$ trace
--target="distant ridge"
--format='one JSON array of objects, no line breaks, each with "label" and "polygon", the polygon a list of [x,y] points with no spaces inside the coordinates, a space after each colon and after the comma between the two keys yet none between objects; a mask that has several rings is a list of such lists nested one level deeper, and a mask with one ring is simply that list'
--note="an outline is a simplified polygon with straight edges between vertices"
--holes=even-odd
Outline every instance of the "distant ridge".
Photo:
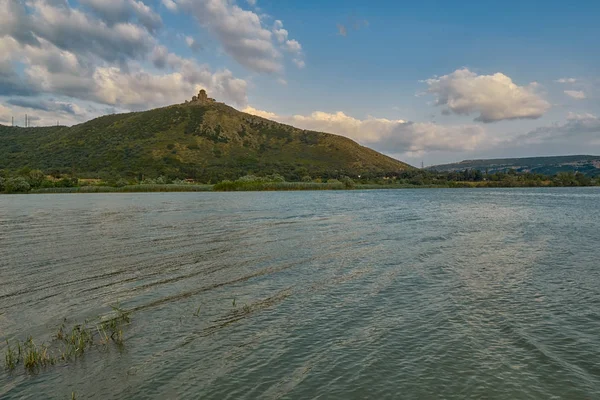
[{"label": "distant ridge", "polygon": [[461,162],[432,166],[426,169],[443,172],[460,171],[467,169],[473,169],[491,173],[502,172],[513,169],[519,172],[526,172],[537,173],[547,175],[554,175],[560,172],[578,172],[583,173],[589,176],[600,176],[600,156],[586,155],[571,155],[567,156],[556,156],[491,159],[465,160]]},{"label": "distant ridge", "polygon": [[0,126],[0,169],[16,170],[26,167],[47,172],[70,173],[83,177],[138,176],[151,177],[164,176],[183,179],[189,178],[204,182],[235,179],[247,174],[265,175],[277,173],[289,180],[300,180],[307,177],[333,178],[343,176],[384,176],[415,168],[363,146],[345,137],[326,133],[303,130],[244,113],[208,97],[205,91],[201,92],[185,103],[147,111],[103,116],[73,127],[58,126],[31,128]]}]

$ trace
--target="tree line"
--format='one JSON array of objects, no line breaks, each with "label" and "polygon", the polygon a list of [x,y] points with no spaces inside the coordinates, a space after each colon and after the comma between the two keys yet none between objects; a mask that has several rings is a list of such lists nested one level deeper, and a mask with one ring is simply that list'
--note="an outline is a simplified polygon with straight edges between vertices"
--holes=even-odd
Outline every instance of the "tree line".
[{"label": "tree line", "polygon": [[262,187],[266,183],[275,183],[292,182],[312,184],[327,184],[347,189],[358,188],[362,185],[370,185],[390,187],[529,187],[543,187],[600,186],[600,176],[592,177],[579,172],[561,172],[554,175],[548,175],[510,170],[490,174],[476,169],[466,169],[462,171],[442,172],[429,170],[417,169],[385,173],[368,172],[354,176],[344,171],[328,171],[316,176],[308,176],[308,171],[304,169],[288,176],[276,173],[263,175],[248,174],[232,179],[203,181],[191,178],[186,180],[163,175],[152,178],[139,174],[135,177],[126,178],[117,174],[104,176],[100,179],[93,180],[80,178],[74,172],[67,174],[54,171],[44,171],[37,169],[23,168],[17,171],[0,170],[0,193],[26,193],[33,190],[55,188],[68,188],[93,185],[100,186],[121,187],[135,185],[182,185],[190,183],[199,184],[216,184],[216,188],[224,189]]}]

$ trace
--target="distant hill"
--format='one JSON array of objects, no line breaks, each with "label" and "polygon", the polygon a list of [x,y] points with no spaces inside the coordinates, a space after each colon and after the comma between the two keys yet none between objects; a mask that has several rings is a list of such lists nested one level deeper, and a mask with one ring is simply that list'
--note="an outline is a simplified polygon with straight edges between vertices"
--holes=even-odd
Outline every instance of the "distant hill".
[{"label": "distant hill", "polygon": [[433,166],[426,169],[445,172],[456,171],[462,171],[466,169],[475,169],[483,172],[488,171],[489,173],[504,172],[510,169],[513,169],[519,172],[526,172],[537,173],[547,175],[554,175],[560,172],[580,172],[590,176],[600,176],[600,156],[580,155],[575,155],[571,156],[558,156],[542,157],[499,159],[467,160],[456,163]]},{"label": "distant hill", "polygon": [[415,168],[360,145],[346,137],[299,129],[245,113],[207,98],[205,94],[185,103],[148,111],[104,116],[73,127],[64,126],[31,128],[0,126],[0,169],[16,170],[25,167],[42,170],[46,172],[72,173],[81,177],[132,176],[156,177],[162,175],[174,178],[191,178],[204,182],[234,179],[247,174],[263,175],[277,173],[289,180],[299,180],[305,176],[329,178],[343,175],[381,176]]}]

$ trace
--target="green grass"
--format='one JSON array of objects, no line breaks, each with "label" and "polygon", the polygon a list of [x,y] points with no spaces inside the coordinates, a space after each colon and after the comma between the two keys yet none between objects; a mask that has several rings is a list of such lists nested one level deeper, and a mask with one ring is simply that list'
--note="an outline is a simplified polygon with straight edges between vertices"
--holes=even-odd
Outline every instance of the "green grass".
[{"label": "green grass", "polygon": [[33,340],[31,336],[24,342],[23,363],[24,367],[27,371],[32,372],[36,371],[38,368],[56,364],[56,359],[50,354],[48,347],[44,344],[37,346]]},{"label": "green grass", "polygon": [[119,349],[123,349],[124,341],[123,328],[131,322],[130,313],[118,306],[112,306],[113,314],[107,317],[100,318],[95,323],[87,321],[83,324],[76,324],[68,329],[65,324],[66,320],[60,325],[49,346],[44,343],[40,345],[36,344],[30,335],[23,343],[17,340],[14,347],[7,339],[7,347],[5,353],[5,368],[9,371],[15,370],[18,365],[23,365],[25,372],[35,373],[44,368],[54,365],[60,361],[66,363],[82,356],[89,350],[95,347],[101,346],[105,347],[112,343]]},{"label": "green grass", "polygon": [[343,190],[347,188],[342,182],[332,183],[295,182],[256,182],[224,181],[213,186],[213,191],[284,191],[307,190]]},{"label": "green grass", "polygon": [[48,188],[32,190],[30,193],[39,194],[70,193],[115,193],[158,192],[202,192],[212,190],[213,185],[185,185],[163,184],[153,184],[149,185],[130,185],[122,187],[100,186],[86,186],[67,188]]}]

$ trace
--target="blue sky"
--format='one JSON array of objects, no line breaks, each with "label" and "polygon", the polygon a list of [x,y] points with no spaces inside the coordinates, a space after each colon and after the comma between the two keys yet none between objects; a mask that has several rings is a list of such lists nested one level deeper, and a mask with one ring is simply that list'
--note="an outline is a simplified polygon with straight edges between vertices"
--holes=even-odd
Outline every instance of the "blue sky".
[{"label": "blue sky", "polygon": [[242,110],[304,128],[342,134],[382,152],[417,165],[423,160],[427,165],[473,158],[589,153],[600,154],[600,54],[598,50],[600,3],[589,1],[467,1],[426,0],[410,2],[227,0],[0,0],[0,123],[9,123],[13,114],[19,122],[25,113],[32,115],[32,124],[78,123],[106,113],[145,109],[182,102],[203,87],[209,94]]}]

